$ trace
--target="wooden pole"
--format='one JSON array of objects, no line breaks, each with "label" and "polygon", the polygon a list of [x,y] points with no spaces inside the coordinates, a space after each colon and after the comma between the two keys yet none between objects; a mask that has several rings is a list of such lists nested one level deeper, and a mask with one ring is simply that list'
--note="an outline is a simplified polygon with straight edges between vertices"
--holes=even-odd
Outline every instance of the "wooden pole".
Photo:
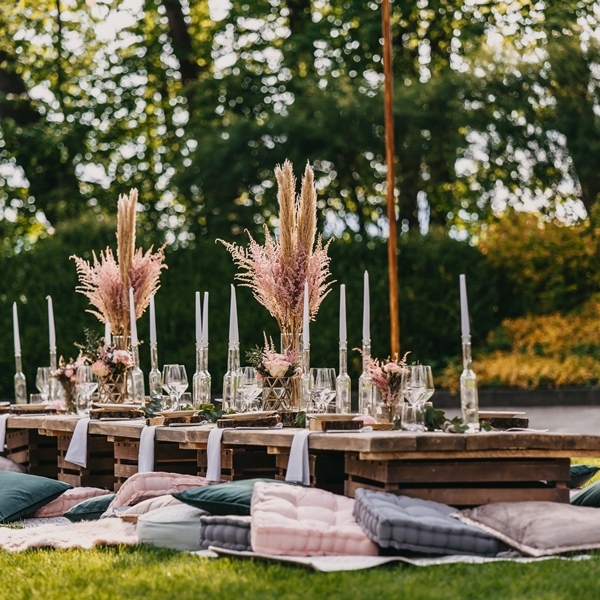
[{"label": "wooden pole", "polygon": [[392,356],[400,352],[400,335],[398,285],[397,236],[396,219],[395,180],[395,166],[394,159],[395,153],[394,132],[393,97],[393,81],[391,35],[390,0],[382,0],[383,57],[384,77],[385,144],[386,148],[387,182],[387,215],[389,224],[388,251],[388,268],[390,319],[390,343]]}]

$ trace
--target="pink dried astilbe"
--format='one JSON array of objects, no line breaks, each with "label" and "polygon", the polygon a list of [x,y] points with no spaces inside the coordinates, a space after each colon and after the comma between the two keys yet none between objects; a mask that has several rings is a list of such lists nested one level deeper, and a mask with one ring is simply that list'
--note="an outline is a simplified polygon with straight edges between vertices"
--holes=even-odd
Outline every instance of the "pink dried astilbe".
[{"label": "pink dried astilbe", "polygon": [[[119,266],[111,249],[108,248],[100,253],[100,259],[94,252],[92,263],[73,255],[80,283],[76,290],[86,296],[94,308],[87,311],[93,314],[102,322],[108,321],[114,334],[119,335],[126,335],[129,329],[129,293],[123,282]],[[134,299],[137,319],[141,316],[149,304],[150,296],[158,291],[161,270],[168,267],[164,264],[164,247],[153,253],[151,248],[145,253],[139,248],[135,253],[128,275],[129,283],[134,289]]]},{"label": "pink dried astilbe", "polygon": [[324,245],[321,236],[316,236],[316,193],[312,168],[307,164],[300,196],[295,197],[295,182],[291,163],[287,160],[282,167],[277,166],[276,171],[279,186],[280,222],[280,238],[275,240],[270,234],[269,229],[265,226],[265,242],[262,247],[247,231],[250,240],[247,248],[220,240],[231,254],[235,264],[241,269],[236,278],[252,290],[254,296],[270,313],[276,320],[282,333],[297,335],[302,331],[304,284],[308,283],[310,319],[314,318],[323,300],[329,292],[332,281],[326,281],[330,275],[328,249],[330,241]]},{"label": "pink dried astilbe", "polygon": [[391,408],[395,407],[401,400],[401,392],[402,372],[406,364],[406,359],[408,352],[400,360],[397,353],[393,359],[389,359],[385,362],[375,359],[370,356],[366,356],[366,370],[371,380],[371,382],[380,393],[384,405]]}]

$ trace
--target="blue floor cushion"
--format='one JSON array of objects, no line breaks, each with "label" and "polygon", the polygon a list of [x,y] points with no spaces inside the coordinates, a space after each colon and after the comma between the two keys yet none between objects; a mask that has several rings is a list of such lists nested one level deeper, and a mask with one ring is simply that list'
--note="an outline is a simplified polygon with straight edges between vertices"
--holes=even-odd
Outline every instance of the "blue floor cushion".
[{"label": "blue floor cushion", "polygon": [[456,509],[444,504],[381,492],[376,492],[364,489],[358,489],[355,497],[354,516],[368,537],[382,548],[392,548],[403,551],[442,554],[467,554],[487,556],[494,556],[502,549],[498,540],[476,527],[467,525],[450,516]]},{"label": "blue floor cushion", "polygon": [[213,546],[230,550],[241,551],[251,551],[251,543],[250,539],[251,529],[251,516],[203,516],[200,520],[200,546],[206,549]]}]

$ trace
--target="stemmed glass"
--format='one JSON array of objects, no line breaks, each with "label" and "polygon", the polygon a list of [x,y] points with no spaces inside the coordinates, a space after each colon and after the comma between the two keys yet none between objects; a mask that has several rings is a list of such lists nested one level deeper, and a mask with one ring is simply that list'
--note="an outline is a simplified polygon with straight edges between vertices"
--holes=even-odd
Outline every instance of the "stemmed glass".
[{"label": "stemmed glass", "polygon": [[85,415],[89,414],[89,405],[93,392],[98,388],[98,384],[92,370],[91,365],[84,365],[77,368],[76,376],[77,404],[77,410],[78,414]]},{"label": "stemmed glass", "polygon": [[409,419],[403,419],[402,426],[403,429],[414,431],[420,431],[424,430],[424,424],[418,420],[422,420],[422,406],[427,397],[427,380],[426,371],[421,364],[403,367],[401,382],[401,388],[403,396],[408,400],[410,407],[404,407],[403,413],[403,417],[411,415]]},{"label": "stemmed glass", "polygon": [[258,384],[257,373],[255,367],[244,367],[242,370],[241,381],[240,386],[237,391],[236,408],[239,412],[246,412],[259,410],[259,405],[255,402],[262,392]]},{"label": "stemmed glass", "polygon": [[323,368],[312,368],[310,371],[310,395],[316,411],[320,413],[325,412],[328,403],[335,394],[334,382],[336,378],[332,378],[332,373],[333,369]]},{"label": "stemmed glass", "polygon": [[184,365],[166,365],[163,373],[164,385],[165,389],[171,394],[173,404],[172,409],[177,410],[180,398],[188,387],[188,382],[186,370]]},{"label": "stemmed glass", "polygon": [[424,382],[425,382],[425,394],[422,402],[425,403],[433,396],[435,389],[434,383],[431,366],[422,365]]},{"label": "stemmed glass", "polygon": [[49,391],[50,385],[51,371],[50,367],[40,367],[37,369],[36,380],[36,386],[42,397],[42,401],[47,404],[49,397]]}]

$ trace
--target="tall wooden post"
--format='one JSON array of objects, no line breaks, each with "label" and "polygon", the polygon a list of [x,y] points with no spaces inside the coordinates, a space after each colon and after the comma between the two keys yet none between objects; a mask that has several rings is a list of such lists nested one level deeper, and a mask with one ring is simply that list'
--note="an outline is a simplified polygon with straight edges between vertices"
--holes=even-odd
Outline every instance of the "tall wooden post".
[{"label": "tall wooden post", "polygon": [[395,158],[393,100],[393,78],[390,7],[390,0],[382,0],[383,57],[384,75],[385,143],[386,149],[387,181],[387,215],[389,224],[388,253],[388,268],[390,319],[390,334],[391,356],[400,352],[400,334],[398,288],[397,234],[396,221],[395,178]]}]

